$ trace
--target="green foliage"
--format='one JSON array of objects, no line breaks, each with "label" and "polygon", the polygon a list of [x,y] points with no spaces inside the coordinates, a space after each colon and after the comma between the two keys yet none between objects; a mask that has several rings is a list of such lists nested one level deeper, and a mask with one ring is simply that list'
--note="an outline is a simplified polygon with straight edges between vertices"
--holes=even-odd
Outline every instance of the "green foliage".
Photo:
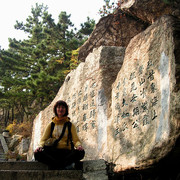
[{"label": "green foliage", "polygon": [[65,77],[69,71],[77,67],[79,63],[76,55],[76,59],[74,59],[76,50],[81,46],[88,37],[94,28],[95,22],[88,17],[86,22],[81,24],[81,29],[78,31],[74,28],[69,15],[65,12],[61,12],[57,23],[52,19],[52,15],[48,13],[48,9],[47,6],[36,4],[31,10],[31,15],[27,18],[25,23],[16,21],[15,29],[23,31],[29,36],[26,40],[18,40],[9,38],[9,50],[0,49],[0,109],[4,109],[4,117],[5,121],[16,119],[19,121],[23,121],[25,119],[33,119],[33,116],[48,105],[53,99],[57,93],[61,85],[63,84]]},{"label": "green foliage", "polygon": [[89,36],[89,33],[90,35],[93,30],[95,25],[95,20],[91,19],[89,18],[91,17],[87,17],[87,21],[83,23],[81,23],[81,30],[80,28],[79,32],[87,36]]}]

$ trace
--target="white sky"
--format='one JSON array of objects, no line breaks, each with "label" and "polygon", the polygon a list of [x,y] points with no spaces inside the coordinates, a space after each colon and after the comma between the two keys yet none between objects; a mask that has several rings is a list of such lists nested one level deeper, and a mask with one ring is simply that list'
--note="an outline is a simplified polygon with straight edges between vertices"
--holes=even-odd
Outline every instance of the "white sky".
[{"label": "white sky", "polygon": [[15,30],[14,27],[15,23],[16,25],[16,20],[20,21],[26,22],[26,18],[30,15],[31,15],[31,6],[35,7],[36,3],[40,4],[44,3],[43,4],[48,6],[48,12],[52,15],[53,19],[57,20],[59,15],[61,11],[65,11],[68,13],[66,14],[71,14],[70,20],[75,26],[75,27],[79,28],[80,24],[86,21],[88,15],[91,19],[95,19],[97,23],[100,18],[100,16],[98,13],[99,9],[104,5],[104,0],[0,0],[0,26],[1,24],[0,31],[0,44],[1,48],[7,49],[8,47],[8,38],[24,39],[26,37],[24,32],[20,30]]}]

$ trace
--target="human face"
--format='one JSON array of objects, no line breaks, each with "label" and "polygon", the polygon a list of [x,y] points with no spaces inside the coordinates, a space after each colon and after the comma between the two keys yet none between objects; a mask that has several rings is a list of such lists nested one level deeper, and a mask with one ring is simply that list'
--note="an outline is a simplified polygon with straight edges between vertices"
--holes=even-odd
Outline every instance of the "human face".
[{"label": "human face", "polygon": [[66,108],[64,106],[60,105],[61,106],[57,106],[56,110],[58,117],[63,117],[66,112]]}]

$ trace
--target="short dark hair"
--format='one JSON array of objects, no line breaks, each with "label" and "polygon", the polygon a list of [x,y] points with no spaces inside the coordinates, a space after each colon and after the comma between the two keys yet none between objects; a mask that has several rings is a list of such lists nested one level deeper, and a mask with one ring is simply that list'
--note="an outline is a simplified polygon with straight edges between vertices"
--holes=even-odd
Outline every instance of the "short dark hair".
[{"label": "short dark hair", "polygon": [[56,116],[58,116],[57,113],[56,109],[57,109],[58,106],[64,106],[66,108],[66,112],[65,112],[64,116],[67,116],[69,114],[68,111],[68,106],[66,102],[62,100],[60,100],[55,103],[57,104],[55,104],[53,109]]}]

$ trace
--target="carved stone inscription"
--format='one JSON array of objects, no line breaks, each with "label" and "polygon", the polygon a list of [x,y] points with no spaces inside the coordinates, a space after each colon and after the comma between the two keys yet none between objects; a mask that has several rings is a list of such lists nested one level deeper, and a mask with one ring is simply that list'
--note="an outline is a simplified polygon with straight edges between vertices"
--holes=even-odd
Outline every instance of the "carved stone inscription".
[{"label": "carved stone inscription", "polygon": [[157,88],[157,79],[155,79],[156,75],[155,71],[156,67],[150,59],[147,63],[139,64],[138,67],[127,76],[122,76],[115,84],[113,91],[113,105],[114,123],[113,121],[114,129],[114,138],[117,138],[122,132],[124,133],[128,130],[139,130],[147,126],[151,126],[152,122],[158,118],[158,105],[160,100],[158,95]]},{"label": "carved stone inscription", "polygon": [[78,133],[83,131],[84,132],[88,132],[93,130],[97,130],[97,121],[95,120],[97,115],[97,109],[96,100],[95,100],[97,92],[96,88],[97,84],[96,82],[91,80],[92,81],[86,81],[85,85],[80,89],[79,89],[72,94],[72,96],[69,96],[67,102],[70,108],[70,118],[76,123],[77,131]]}]

